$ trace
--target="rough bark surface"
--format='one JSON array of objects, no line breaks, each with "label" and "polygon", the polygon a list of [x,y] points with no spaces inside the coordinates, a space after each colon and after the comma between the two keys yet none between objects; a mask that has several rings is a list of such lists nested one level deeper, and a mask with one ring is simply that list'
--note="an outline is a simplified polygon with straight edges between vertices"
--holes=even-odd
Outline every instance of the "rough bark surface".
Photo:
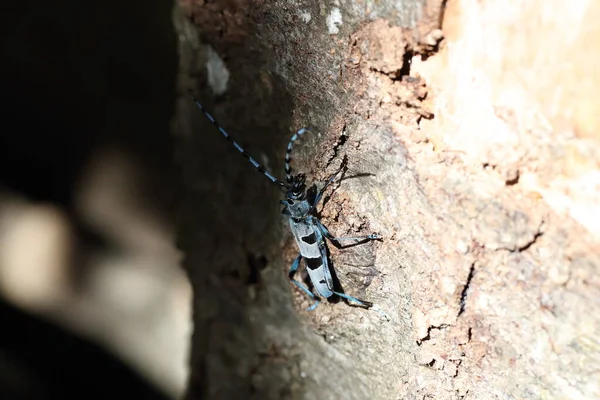
[{"label": "rough bark surface", "polygon": [[[554,158],[579,139],[558,133],[555,125],[534,123],[515,108],[505,106],[485,115],[477,106],[493,110],[503,96],[456,101],[457,92],[478,85],[473,70],[490,78],[495,67],[491,61],[470,68],[453,63],[461,49],[442,42],[442,21],[451,18],[455,43],[478,32],[459,32],[466,15],[484,22],[495,2],[454,1],[443,16],[446,2],[394,1],[227,1],[220,2],[182,1],[174,16],[180,36],[180,99],[176,130],[179,135],[178,159],[189,191],[182,213],[179,245],[187,254],[185,265],[194,289],[194,330],[188,398],[325,399],[593,398],[600,396],[598,384],[600,316],[597,241],[590,226],[585,227],[554,206],[542,189],[523,184],[523,176],[551,176]],[[305,136],[296,149],[293,167],[318,183],[337,169],[346,155],[349,169],[328,193],[321,211],[322,221],[337,235],[378,232],[385,240],[338,251],[330,245],[332,263],[346,293],[373,301],[391,316],[388,322],[376,313],[342,303],[323,303],[313,312],[307,313],[308,299],[287,281],[287,269],[298,252],[278,207],[279,191],[240,157],[193,105],[185,93],[191,87],[227,130],[273,172],[283,177],[283,151],[292,131],[306,125],[317,133]],[[484,117],[473,123],[468,106]]]}]

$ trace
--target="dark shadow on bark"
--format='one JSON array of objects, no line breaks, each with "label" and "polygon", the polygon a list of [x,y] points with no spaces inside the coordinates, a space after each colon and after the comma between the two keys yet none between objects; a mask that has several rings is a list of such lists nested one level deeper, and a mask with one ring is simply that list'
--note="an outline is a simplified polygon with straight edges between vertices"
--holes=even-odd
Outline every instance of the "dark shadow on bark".
[{"label": "dark shadow on bark", "polygon": [[[190,101],[182,107],[184,121],[193,121],[190,138],[183,143],[180,159],[184,176],[193,171],[185,185],[192,190],[186,196],[188,201],[182,213],[185,217],[180,229],[180,246],[188,253],[184,264],[194,288],[196,299],[190,385],[187,398],[206,398],[216,395],[221,398],[249,398],[260,393],[253,385],[250,374],[236,374],[259,353],[258,338],[247,313],[252,301],[248,296],[249,290],[254,287],[259,297],[264,295],[264,287],[279,283],[262,280],[263,269],[277,265],[281,249],[281,216],[279,202],[283,193],[247,161],[219,132]],[[293,128],[291,120],[293,105],[282,81],[267,71],[272,50],[259,40],[257,33],[242,12],[244,5],[228,9],[226,4],[211,4],[200,6],[184,18],[194,22],[201,42],[198,57],[204,57],[207,45],[221,58],[230,74],[226,92],[218,97],[212,92],[204,67],[192,74],[196,79],[193,88],[180,87],[181,91],[194,89],[199,100],[231,136],[253,157],[279,179],[285,180],[283,164],[286,145]],[[239,18],[231,21],[229,11]]]}]

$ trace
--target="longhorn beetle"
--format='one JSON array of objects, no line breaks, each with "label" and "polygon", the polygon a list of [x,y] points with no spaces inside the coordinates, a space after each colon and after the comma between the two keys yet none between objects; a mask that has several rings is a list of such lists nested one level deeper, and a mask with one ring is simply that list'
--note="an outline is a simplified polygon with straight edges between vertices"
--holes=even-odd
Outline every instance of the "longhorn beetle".
[{"label": "longhorn beetle", "polygon": [[285,162],[286,182],[279,180],[263,167],[240,146],[202,105],[190,89],[190,93],[195,104],[216,127],[225,138],[230,141],[237,150],[248,159],[253,166],[286,193],[286,199],[279,202],[284,206],[282,213],[289,217],[289,225],[299,248],[300,253],[293,262],[288,276],[291,281],[308,295],[314,302],[307,311],[314,310],[320,301],[307,287],[294,278],[301,260],[304,258],[309,276],[318,294],[325,298],[330,298],[333,294],[366,308],[371,308],[384,314],[380,309],[369,302],[361,300],[335,290],[327,254],[327,249],[324,237],[334,242],[347,241],[356,242],[381,239],[381,235],[375,234],[353,237],[334,237],[315,215],[317,206],[327,188],[333,181],[341,169],[332,174],[321,189],[317,192],[312,201],[307,197],[306,175],[302,173],[293,176],[290,161],[294,142],[309,129],[303,128],[298,130],[291,138],[286,148]]}]

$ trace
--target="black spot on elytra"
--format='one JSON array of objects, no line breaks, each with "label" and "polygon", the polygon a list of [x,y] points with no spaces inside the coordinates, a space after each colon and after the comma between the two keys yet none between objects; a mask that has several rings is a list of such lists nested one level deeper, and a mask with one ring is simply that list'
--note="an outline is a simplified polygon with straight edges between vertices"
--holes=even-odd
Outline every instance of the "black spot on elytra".
[{"label": "black spot on elytra", "polygon": [[318,258],[305,258],[305,261],[308,269],[313,270],[320,268],[323,264],[322,260],[319,256]]},{"label": "black spot on elytra", "polygon": [[314,232],[309,235],[301,238],[302,241],[307,244],[311,245],[316,243],[316,235]]}]

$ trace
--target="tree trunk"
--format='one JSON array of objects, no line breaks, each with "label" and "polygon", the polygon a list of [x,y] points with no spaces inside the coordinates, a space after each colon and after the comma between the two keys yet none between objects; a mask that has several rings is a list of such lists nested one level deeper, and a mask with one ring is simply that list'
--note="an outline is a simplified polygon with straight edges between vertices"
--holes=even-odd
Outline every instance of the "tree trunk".
[{"label": "tree trunk", "polygon": [[[594,43],[600,35],[590,28],[600,11],[591,5],[583,12],[552,2],[530,2],[526,7],[487,0],[428,1],[232,1],[213,2],[182,0],[174,15],[180,39],[180,95],[177,119],[178,159],[187,189],[178,242],[187,255],[184,265],[194,288],[194,329],[188,399],[318,399],[599,398],[600,328],[598,237],[598,183],[597,102],[583,100],[600,85],[596,72],[600,59],[578,59],[572,43]],[[347,172],[327,192],[320,219],[337,237],[378,232],[384,240],[340,250],[330,246],[332,264],[346,293],[376,303],[391,318],[340,302],[324,302],[308,313],[309,298],[287,280],[287,272],[298,251],[278,203],[282,194],[227,143],[187,96],[187,88],[197,89],[197,96],[231,135],[281,180],[284,153],[290,134],[302,126],[313,128],[295,146],[292,164],[296,172],[306,172],[310,181],[320,184],[348,159]],[[586,85],[576,86],[570,72],[589,77]]]}]

